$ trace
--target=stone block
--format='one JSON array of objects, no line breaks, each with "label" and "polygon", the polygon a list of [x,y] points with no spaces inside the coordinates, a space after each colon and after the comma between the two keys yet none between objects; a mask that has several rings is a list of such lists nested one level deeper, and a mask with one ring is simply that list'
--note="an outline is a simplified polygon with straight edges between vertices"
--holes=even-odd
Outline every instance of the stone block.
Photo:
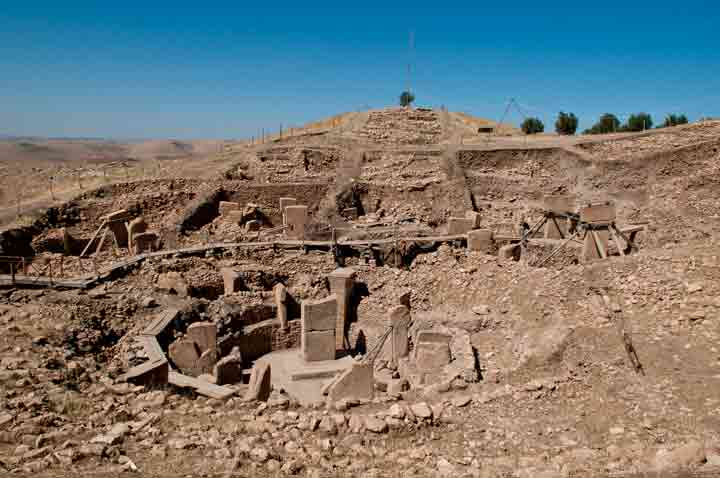
[{"label": "stone block", "polygon": [[136,234],[144,233],[147,229],[147,224],[143,217],[137,217],[128,223],[126,227],[127,227],[128,243],[129,250],[133,251],[133,239]]},{"label": "stone block", "polygon": [[277,283],[273,288],[273,295],[275,304],[277,308],[277,317],[281,327],[284,331],[288,326],[287,290],[283,283]]},{"label": "stone block", "polygon": [[337,300],[334,294],[323,299],[317,300],[306,300],[302,302],[301,307],[302,333],[317,331],[331,331],[335,332],[337,309]]},{"label": "stone block", "polygon": [[465,218],[471,220],[473,224],[472,229],[476,229],[480,227],[481,225],[481,217],[480,213],[473,211],[467,211],[465,215]]},{"label": "stone block", "polygon": [[170,344],[168,353],[170,359],[177,368],[185,374],[192,375],[194,372],[197,362],[201,355],[201,352],[196,344],[193,340],[186,337],[182,337]]},{"label": "stone block", "polygon": [[241,273],[230,268],[222,268],[220,272],[223,279],[224,287],[224,295],[230,295],[240,291],[247,290],[247,288],[243,280],[243,276]]},{"label": "stone block", "polygon": [[448,220],[448,235],[458,235],[465,234],[472,230],[475,223],[475,219],[471,219],[456,217],[450,217]]},{"label": "stone block", "polygon": [[142,254],[146,252],[153,252],[159,250],[159,235],[155,232],[146,232],[138,233],[133,236],[132,245],[132,250],[135,255]]},{"label": "stone block", "polygon": [[243,369],[242,357],[238,347],[234,347],[232,351],[228,356],[224,357],[215,364],[213,371],[213,375],[215,378],[215,383],[219,385],[241,383],[243,379],[242,375]]},{"label": "stone block", "polygon": [[223,216],[227,215],[230,211],[241,211],[240,203],[225,201],[220,201],[218,207],[220,215]]},{"label": "stone block", "polygon": [[318,361],[333,360],[336,358],[335,338],[335,329],[327,331],[322,331],[306,332],[301,335],[301,347],[304,360],[308,362]]},{"label": "stone block", "polygon": [[357,363],[353,363],[351,367],[339,375],[333,382],[328,391],[329,398],[334,401],[344,400],[369,400],[373,398],[374,394],[374,372],[372,364]]},{"label": "stone block", "polygon": [[195,322],[188,327],[187,336],[197,344],[201,352],[203,353],[208,350],[213,350],[217,348],[217,329],[215,324],[211,322]]},{"label": "stone block", "polygon": [[495,248],[493,231],[488,229],[478,229],[468,232],[468,242],[467,240],[468,249],[485,253],[492,253]]},{"label": "stone block", "polygon": [[287,237],[293,239],[305,239],[305,230],[308,220],[308,207],[303,205],[296,205],[294,206],[288,206],[285,208],[286,224],[286,229],[285,229]]},{"label": "stone block", "polygon": [[614,222],[616,217],[616,210],[614,204],[597,204],[583,207],[580,210],[580,220],[583,222],[596,224],[601,222],[601,224]]},{"label": "stone block", "polygon": [[450,336],[445,334],[428,331],[422,331],[418,333],[415,354],[415,364],[418,370],[422,372],[429,372],[439,370],[451,362],[450,340]]},{"label": "stone block", "polygon": [[270,363],[260,362],[253,367],[247,391],[245,397],[246,400],[252,400],[267,401],[272,390],[271,373]]}]

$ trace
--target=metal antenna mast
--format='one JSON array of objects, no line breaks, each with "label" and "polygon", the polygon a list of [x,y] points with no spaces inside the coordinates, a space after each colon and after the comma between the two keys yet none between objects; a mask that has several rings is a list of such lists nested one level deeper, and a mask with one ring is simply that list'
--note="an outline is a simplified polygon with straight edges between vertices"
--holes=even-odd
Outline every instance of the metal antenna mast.
[{"label": "metal antenna mast", "polygon": [[408,93],[412,93],[411,84],[411,79],[412,65],[414,49],[414,31],[411,30],[409,33],[409,54],[407,68],[407,89]]}]

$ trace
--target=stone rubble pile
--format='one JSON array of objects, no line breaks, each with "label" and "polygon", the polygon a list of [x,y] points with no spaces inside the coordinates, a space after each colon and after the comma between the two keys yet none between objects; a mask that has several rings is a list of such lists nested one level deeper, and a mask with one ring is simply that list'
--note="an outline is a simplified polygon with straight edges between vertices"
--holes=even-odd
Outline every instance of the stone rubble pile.
[{"label": "stone rubble pile", "polygon": [[436,113],[431,110],[404,108],[391,108],[383,110],[370,112],[368,120],[364,127],[360,132],[361,136],[375,143],[385,144],[425,145],[436,144],[441,140],[442,128]]}]

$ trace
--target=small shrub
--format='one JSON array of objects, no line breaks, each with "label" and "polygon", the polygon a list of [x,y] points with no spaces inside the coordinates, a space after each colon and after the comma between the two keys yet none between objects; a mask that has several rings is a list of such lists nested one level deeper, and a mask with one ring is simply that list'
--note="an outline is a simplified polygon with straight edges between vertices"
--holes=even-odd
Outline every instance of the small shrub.
[{"label": "small shrub", "polygon": [[523,122],[521,126],[522,131],[526,134],[535,134],[544,132],[544,125],[540,119],[532,117],[526,118]]},{"label": "small shrub", "polygon": [[652,118],[649,114],[642,112],[644,113],[639,113],[630,115],[625,125],[623,125],[622,130],[628,132],[637,132],[644,131],[648,129],[652,128],[653,122]]},{"label": "small shrub", "polygon": [[664,123],[658,127],[670,127],[689,123],[687,116],[684,114],[668,114],[665,118]]},{"label": "small shrub", "polygon": [[609,113],[604,113],[600,118],[591,128],[587,129],[582,133],[587,134],[604,134],[616,132],[620,129],[620,122],[616,116]]},{"label": "small shrub", "polygon": [[559,114],[555,124],[555,129],[558,134],[565,135],[575,135],[578,125],[578,118],[572,113],[565,113],[561,111]]},{"label": "small shrub", "polygon": [[415,97],[414,94],[408,91],[404,91],[400,96],[400,105],[404,107],[406,107],[413,103],[415,101]]}]

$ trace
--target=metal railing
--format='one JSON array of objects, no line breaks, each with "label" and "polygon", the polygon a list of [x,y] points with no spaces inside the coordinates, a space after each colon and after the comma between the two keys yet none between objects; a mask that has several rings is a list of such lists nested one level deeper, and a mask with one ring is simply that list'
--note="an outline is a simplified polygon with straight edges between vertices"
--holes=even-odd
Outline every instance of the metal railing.
[{"label": "metal railing", "polygon": [[72,267],[75,263],[76,269],[80,269],[81,274],[88,273],[99,275],[98,265],[94,258],[90,258],[74,256],[44,257],[0,256],[0,270],[8,270],[13,284],[20,278],[34,282],[39,282],[44,279],[48,280],[51,284],[55,281],[66,279],[64,275],[66,267]]}]

